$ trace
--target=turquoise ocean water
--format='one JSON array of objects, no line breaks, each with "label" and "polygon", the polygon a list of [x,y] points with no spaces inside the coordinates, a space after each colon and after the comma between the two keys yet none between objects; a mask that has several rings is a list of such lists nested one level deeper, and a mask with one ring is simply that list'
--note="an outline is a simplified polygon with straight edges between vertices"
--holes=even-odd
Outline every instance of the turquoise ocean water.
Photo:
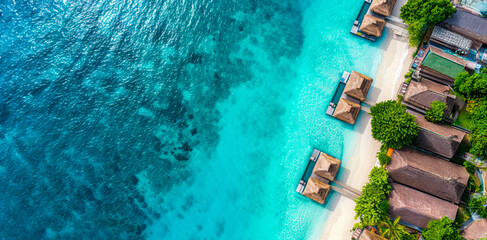
[{"label": "turquoise ocean water", "polygon": [[324,114],[343,70],[357,70],[374,78],[381,59],[381,41],[373,43],[350,34],[349,30],[361,6],[361,1],[326,1],[322,0],[294,1],[147,1],[143,0],[23,1],[0,1],[0,193],[0,220],[6,228],[0,228],[0,235],[7,239],[312,239],[319,237],[331,207],[319,205],[296,193],[295,189],[314,147],[343,160],[343,165],[347,166],[347,156],[354,148],[354,128]]}]

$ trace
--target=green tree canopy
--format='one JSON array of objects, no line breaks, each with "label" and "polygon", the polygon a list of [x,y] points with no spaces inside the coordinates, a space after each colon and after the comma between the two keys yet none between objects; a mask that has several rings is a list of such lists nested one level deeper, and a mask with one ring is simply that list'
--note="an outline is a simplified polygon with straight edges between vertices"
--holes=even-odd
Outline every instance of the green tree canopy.
[{"label": "green tree canopy", "polygon": [[408,0],[406,4],[401,7],[400,17],[403,21],[409,25],[408,31],[410,36],[410,41],[411,45],[417,45],[420,41],[426,27],[431,27],[442,21],[447,18],[452,16],[454,14],[455,10],[452,3],[448,0]]},{"label": "green tree canopy", "polygon": [[379,224],[379,228],[382,236],[383,236],[389,240],[401,240],[405,238],[407,237],[404,237],[410,234],[407,232],[405,227],[399,224],[400,218],[401,217],[397,217],[394,221],[387,220]]},{"label": "green tree canopy", "polygon": [[381,102],[370,108],[372,117],[371,126],[372,124],[372,134],[373,138],[379,141],[388,148],[399,149],[406,145],[411,144],[413,140],[418,134],[418,126],[415,120],[415,117],[406,112],[406,106],[403,105],[392,100]]},{"label": "green tree canopy", "polygon": [[481,97],[485,96],[487,93],[487,77],[485,73],[480,74],[476,73],[470,74],[464,71],[456,76],[454,84],[454,89],[466,97],[470,98]]},{"label": "green tree canopy", "polygon": [[356,227],[363,227],[367,225],[376,225],[381,222],[389,220],[389,204],[387,197],[391,190],[391,188],[387,180],[388,178],[388,171],[383,167],[374,167],[369,174],[369,181],[363,188],[363,192],[361,196],[355,200],[356,202],[355,210],[356,214],[355,219],[360,219],[360,224]]},{"label": "green tree canopy", "polygon": [[487,207],[485,207],[485,205],[487,202],[487,197],[485,196],[479,196],[470,200],[469,204],[468,202],[468,207],[469,207],[471,211],[477,213],[480,217],[485,218],[487,218]]},{"label": "green tree canopy", "polygon": [[470,140],[472,144],[472,148],[470,149],[470,153],[482,159],[487,159],[487,119],[483,119],[483,121],[479,123],[475,129],[471,132],[470,136]]},{"label": "green tree canopy", "polygon": [[476,73],[470,74],[467,72],[463,72],[457,75],[455,80],[454,89],[459,93],[466,97],[467,106],[466,110],[472,115],[474,125],[470,136],[470,140],[472,144],[472,148],[470,150],[471,153],[483,159],[487,159],[487,71],[484,67],[481,74]]},{"label": "green tree canopy", "polygon": [[430,109],[426,111],[425,118],[427,121],[434,122],[441,122],[444,118],[444,111],[446,107],[446,103],[445,103],[441,101],[432,101],[430,105]]},{"label": "green tree canopy", "polygon": [[422,237],[426,240],[462,240],[464,239],[460,234],[459,230],[458,230],[456,225],[453,220],[449,219],[449,218],[445,216],[440,220],[433,220],[428,223],[428,229],[424,231]]}]

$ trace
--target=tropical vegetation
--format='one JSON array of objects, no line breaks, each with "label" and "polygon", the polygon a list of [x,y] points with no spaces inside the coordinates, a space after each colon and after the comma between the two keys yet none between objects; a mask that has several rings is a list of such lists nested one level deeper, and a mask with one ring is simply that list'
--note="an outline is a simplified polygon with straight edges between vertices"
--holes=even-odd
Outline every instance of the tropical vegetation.
[{"label": "tropical vegetation", "polygon": [[428,121],[436,123],[437,122],[441,122],[444,118],[444,110],[446,107],[446,103],[445,103],[442,101],[434,101],[430,103],[430,109],[427,110],[425,115],[425,119]]},{"label": "tropical vegetation", "polygon": [[384,166],[390,163],[391,159],[391,157],[387,155],[387,152],[388,148],[387,148],[383,145],[380,150],[377,154],[377,159],[378,157],[379,163],[383,166]]},{"label": "tropical vegetation", "polygon": [[409,0],[406,4],[401,7],[400,17],[405,23],[409,25],[408,29],[410,40],[410,44],[413,46],[417,46],[420,42],[427,28],[427,27],[431,27],[453,15],[455,11],[453,4],[448,0]]},{"label": "tropical vegetation", "polygon": [[471,74],[465,71],[457,75],[454,85],[454,88],[456,92],[464,96],[467,103],[466,109],[471,115],[472,121],[471,123],[472,127],[470,136],[470,140],[472,144],[472,148],[470,150],[471,153],[483,159],[487,159],[487,70],[483,69],[481,73],[475,73]]},{"label": "tropical vegetation", "polygon": [[406,106],[399,103],[393,100],[383,101],[370,108],[372,117],[371,125],[372,127],[372,137],[380,142],[388,148],[399,149],[406,145],[410,145],[418,134],[418,126],[415,120],[415,117],[406,112]]},{"label": "tropical vegetation", "polygon": [[379,224],[379,227],[381,235],[389,240],[402,240],[415,239],[407,232],[405,227],[399,224],[400,218],[401,217],[397,217],[394,221],[387,220]]},{"label": "tropical vegetation", "polygon": [[423,232],[422,236],[424,240],[461,240],[465,239],[461,236],[456,224],[455,225],[454,221],[445,216],[440,220],[433,220],[428,223],[428,228]]},{"label": "tropical vegetation", "polygon": [[364,227],[368,225],[376,225],[390,219],[388,211],[389,211],[389,204],[387,197],[391,191],[391,187],[388,182],[388,171],[383,167],[374,167],[369,174],[369,182],[364,185],[362,195],[354,201],[356,201],[355,212],[356,212],[355,219],[359,219],[361,221],[354,227]]},{"label": "tropical vegetation", "polygon": [[471,212],[473,213],[477,213],[480,217],[485,218],[487,218],[487,206],[486,208],[487,201],[487,197],[483,195],[479,195],[471,199],[469,203],[468,202],[468,207],[469,207]]}]

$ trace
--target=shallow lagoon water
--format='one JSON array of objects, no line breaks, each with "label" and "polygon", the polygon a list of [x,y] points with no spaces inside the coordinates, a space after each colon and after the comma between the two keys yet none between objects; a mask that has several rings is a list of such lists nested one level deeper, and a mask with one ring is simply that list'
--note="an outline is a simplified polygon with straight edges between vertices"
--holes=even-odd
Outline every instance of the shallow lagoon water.
[{"label": "shallow lagoon water", "polygon": [[83,1],[1,1],[0,32],[0,190],[5,197],[0,198],[0,221],[10,228],[0,228],[0,234],[7,239],[146,239],[302,239],[317,238],[332,206],[320,206],[294,191],[314,146],[346,162],[348,149],[353,149],[354,128],[324,114],[343,70],[356,70],[374,77],[381,57],[380,42],[373,43],[350,34],[349,30],[362,1],[136,1],[87,0]]}]

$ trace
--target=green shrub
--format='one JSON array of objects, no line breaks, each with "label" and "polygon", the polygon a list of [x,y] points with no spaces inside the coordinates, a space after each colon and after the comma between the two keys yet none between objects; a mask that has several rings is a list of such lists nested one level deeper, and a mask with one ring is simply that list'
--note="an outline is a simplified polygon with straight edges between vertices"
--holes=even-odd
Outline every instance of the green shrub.
[{"label": "green shrub", "polygon": [[426,240],[461,240],[465,239],[461,236],[456,224],[455,225],[454,221],[445,216],[440,220],[433,220],[428,223],[428,227],[423,233],[422,237]]},{"label": "green shrub", "polygon": [[468,173],[470,174],[474,174],[477,168],[475,165],[470,162],[466,161],[463,164],[463,165]]},{"label": "green shrub", "polygon": [[397,95],[397,99],[399,103],[403,100],[403,95],[399,95],[401,94]]},{"label": "green shrub", "polygon": [[369,174],[369,182],[364,185],[362,192],[363,192],[361,196],[355,200],[356,204],[355,209],[356,214],[355,218],[361,221],[354,226],[361,228],[368,225],[376,225],[381,222],[389,220],[389,204],[387,197],[391,191],[391,187],[388,182],[388,171],[383,167],[374,167]]},{"label": "green shrub", "polygon": [[485,206],[485,205],[487,202],[487,197],[485,196],[480,196],[472,198],[468,204],[469,209],[470,207],[471,212],[477,213],[480,217],[485,218],[487,218],[487,209]]},{"label": "green shrub", "polygon": [[445,103],[441,101],[434,101],[430,103],[430,109],[426,111],[425,118],[427,121],[434,122],[441,122],[444,118],[444,110],[446,107],[446,103]]},{"label": "green shrub", "polygon": [[377,154],[377,157],[381,165],[384,166],[390,163],[391,159],[391,157],[387,156],[387,154],[388,148],[382,146],[380,150]]},{"label": "green shrub", "polygon": [[410,84],[411,80],[411,77],[409,77],[405,79],[405,83],[408,84]]},{"label": "green shrub", "polygon": [[406,106],[391,100],[387,101],[381,102],[370,108],[372,117],[371,123],[372,129],[372,134],[373,138],[379,141],[388,148],[399,149],[406,145],[411,144],[418,134],[418,126],[414,116],[406,112]]}]

